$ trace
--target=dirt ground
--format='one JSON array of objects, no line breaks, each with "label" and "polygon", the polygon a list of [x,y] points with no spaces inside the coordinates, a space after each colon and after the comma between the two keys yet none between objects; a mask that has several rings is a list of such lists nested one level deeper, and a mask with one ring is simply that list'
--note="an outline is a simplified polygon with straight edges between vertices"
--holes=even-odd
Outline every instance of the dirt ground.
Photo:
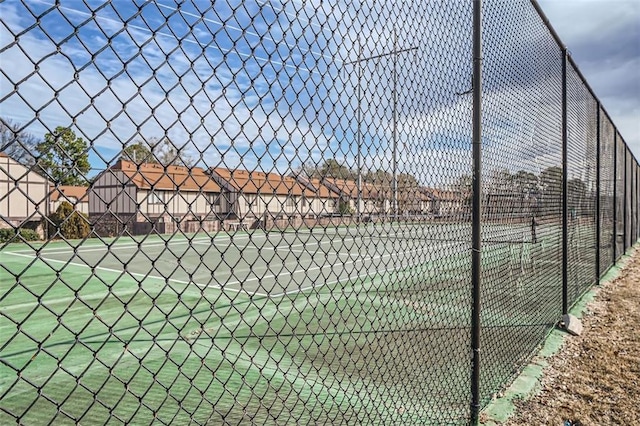
[{"label": "dirt ground", "polygon": [[636,250],[616,279],[601,286],[582,320],[584,329],[581,337],[567,337],[561,350],[548,360],[550,366],[545,370],[541,385],[542,391],[530,400],[518,402],[516,412],[505,425],[640,425],[640,250]]}]

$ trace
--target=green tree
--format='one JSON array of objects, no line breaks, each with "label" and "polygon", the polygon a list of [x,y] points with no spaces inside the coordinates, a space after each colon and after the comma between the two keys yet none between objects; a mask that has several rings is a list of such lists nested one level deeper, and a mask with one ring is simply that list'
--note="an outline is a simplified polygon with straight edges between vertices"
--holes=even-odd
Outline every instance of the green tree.
[{"label": "green tree", "polygon": [[581,180],[577,178],[573,178],[567,182],[568,190],[568,195],[581,199],[585,197],[587,193],[587,185]]},{"label": "green tree", "polygon": [[[420,185],[416,177],[407,173],[399,173],[397,176],[397,184],[398,212],[400,213],[419,210]],[[379,202],[384,203],[385,200],[392,202],[393,198],[393,174],[379,168],[378,170],[365,173],[362,179],[367,183],[374,185],[378,193]]]},{"label": "green tree", "polygon": [[554,166],[544,169],[539,176],[539,183],[542,191],[541,198],[541,207],[545,209],[547,213],[560,214],[562,211],[562,191],[563,173],[561,167]]},{"label": "green tree", "polygon": [[321,177],[325,177],[341,179],[354,179],[355,175],[349,168],[341,163],[334,159],[327,159],[318,171]]},{"label": "green tree", "polygon": [[539,181],[542,188],[545,194],[562,194],[562,168],[557,166],[545,168],[540,174]]},{"label": "green tree", "polygon": [[354,213],[354,210],[350,205],[348,200],[339,199],[338,202],[338,213],[342,215],[350,215]]},{"label": "green tree", "polygon": [[60,184],[65,185],[82,185],[87,183],[86,174],[90,171],[90,167],[87,144],[82,138],[76,137],[75,133],[69,128],[58,126],[53,133],[47,133],[43,142],[39,143],[35,148],[39,155],[37,164],[51,179]]},{"label": "green tree", "polygon": [[366,172],[363,176],[363,180],[368,183],[381,187],[390,187],[394,176],[390,173],[381,169],[377,169],[379,170]]},{"label": "green tree", "polygon": [[454,191],[467,192],[471,192],[472,180],[472,176],[467,174],[463,174],[457,178],[450,186],[450,189]]},{"label": "green tree", "polygon": [[77,239],[86,238],[90,232],[90,227],[86,216],[74,210],[72,205],[68,201],[63,201],[54,213],[50,214],[48,218],[48,230],[50,238],[57,237],[62,237],[68,239]]},{"label": "green tree", "polygon": [[588,195],[587,186],[583,181],[577,178],[567,181],[569,210],[575,214],[587,214],[590,200]]},{"label": "green tree", "polygon": [[298,171],[301,174],[310,178],[326,178],[347,179],[354,180],[357,178],[357,174],[335,159],[327,159],[321,165],[316,163],[308,163],[302,164]]},{"label": "green tree", "polygon": [[533,195],[537,193],[538,189],[538,177],[533,173],[522,170],[520,170],[513,175],[512,176],[512,181],[514,188],[518,193],[526,195]]},{"label": "green tree", "polygon": [[492,171],[489,175],[487,180],[489,193],[496,193],[503,194],[512,192],[513,190],[514,175],[513,175],[506,169],[497,169]]},{"label": "green tree", "polygon": [[194,164],[193,158],[187,154],[183,147],[177,147],[167,138],[158,139],[154,137],[149,139],[148,143],[142,140],[138,140],[124,148],[120,156],[121,159],[132,162],[136,164],[148,163],[161,164],[166,166],[171,165],[190,167]]}]

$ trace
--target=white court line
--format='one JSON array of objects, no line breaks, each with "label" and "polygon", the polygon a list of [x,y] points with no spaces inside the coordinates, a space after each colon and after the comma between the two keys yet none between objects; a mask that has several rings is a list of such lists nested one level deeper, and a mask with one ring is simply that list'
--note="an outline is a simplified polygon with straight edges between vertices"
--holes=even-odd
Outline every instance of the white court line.
[{"label": "white court line", "polygon": [[[289,249],[295,247],[300,247],[319,246],[323,244],[331,243],[331,241],[317,241],[309,244],[308,243],[294,244],[284,245],[280,245],[268,247],[255,247],[260,249],[261,250],[272,250],[272,251],[284,249]],[[301,251],[303,250],[299,250],[297,251]]]},{"label": "white court line", "polygon": [[[281,297],[286,295],[293,294],[316,288],[318,288],[329,285],[360,278],[364,276],[369,276],[377,274],[381,272],[393,272],[398,270],[394,269],[381,268],[373,271],[367,271],[356,276],[350,276],[344,279],[340,278],[333,281],[301,288],[271,295],[267,295],[255,293],[262,296],[275,297]],[[369,259],[372,260],[376,257],[382,258],[391,256],[397,254],[407,254],[417,251],[415,250],[412,251],[399,253],[390,253],[380,256],[376,256]],[[417,263],[400,266],[403,268],[411,267],[417,265]],[[343,264],[354,263],[361,259],[355,259],[357,260],[343,263]],[[457,247],[457,243],[452,243],[448,246],[455,244]],[[332,265],[324,265],[327,266],[334,266]]]},{"label": "white court line", "polygon": [[[271,278],[278,278],[284,276],[292,276],[298,273],[304,273],[315,270],[322,270],[330,267],[332,268],[338,265],[332,263],[313,267],[280,273],[276,275],[272,274],[251,277],[241,281],[234,281],[226,282],[222,285],[218,284],[202,284],[192,281],[186,281],[169,278],[159,277],[152,275],[120,270],[98,266],[90,266],[85,264],[39,257],[40,260],[49,262],[86,268],[92,270],[100,270],[120,274],[126,274],[136,277],[155,279],[165,282],[173,282],[186,285],[193,284],[201,288],[215,288],[225,291],[227,290],[238,293],[244,292],[248,295],[256,295],[266,297],[281,297],[286,295],[293,294],[343,281],[351,280],[355,278],[359,278],[363,275],[368,275],[372,272],[376,274],[382,271],[389,272],[386,268],[373,271],[369,271],[365,274],[360,274],[354,277],[350,276],[339,279],[334,282],[329,282],[274,294],[268,294],[256,292],[250,292],[242,288],[242,284],[248,282]],[[338,264],[343,267],[350,264],[386,258],[393,256],[410,254],[422,251],[422,249],[417,249],[404,252],[387,253],[380,255],[365,257],[361,257],[344,262]],[[448,247],[459,246],[458,241],[453,243],[441,244],[439,248],[441,250]],[[6,252],[9,254],[33,259],[33,255],[22,254],[18,252]],[[236,285],[241,286],[238,289],[226,287]],[[416,264],[403,265],[402,268],[410,267]]]},{"label": "white court line", "polygon": [[[376,237],[364,235],[358,237],[354,236],[350,236],[341,238],[313,240],[308,242],[306,241],[300,244],[296,244],[278,245],[270,247],[255,247],[261,250],[273,250],[288,249],[296,247],[304,247],[326,245],[326,244],[335,245],[336,243],[340,243],[348,241],[360,241],[363,239],[379,241],[381,242],[377,245],[384,245],[384,240],[378,240]],[[291,250],[293,252],[299,253],[303,251],[297,250],[298,251]],[[354,246],[350,246],[346,248],[351,248]],[[339,254],[345,254],[344,252]]]},{"label": "white court line", "polygon": [[[140,277],[144,279],[155,279],[164,282],[174,282],[180,284],[188,285],[193,283],[200,287],[200,285],[194,282],[190,281],[176,280],[178,279],[159,277],[154,275],[138,273],[129,271],[120,270],[98,266],[91,266],[84,264],[40,257],[38,259],[42,261],[86,268],[92,270],[99,270],[107,272],[116,273],[120,275],[129,275],[133,277]],[[7,252],[7,254],[33,259],[33,256],[28,255],[15,252]],[[222,286],[210,284],[206,287],[222,289]],[[239,293],[245,290],[228,289],[228,290]]]},{"label": "white court line", "polygon": [[[360,262],[376,260],[398,255],[404,255],[417,252],[422,250],[411,250],[406,252],[401,252],[387,253],[380,255],[366,257],[362,257],[337,264],[332,263],[313,267],[280,273],[276,275],[272,274],[257,276],[241,281],[237,281],[226,282],[225,285],[242,285],[243,283],[271,278],[278,278],[284,276],[292,276],[297,273],[305,273],[310,271],[321,270],[328,268],[333,268],[337,266],[343,266]],[[240,290],[250,295],[256,295],[268,297],[281,297],[286,295],[305,291],[314,288],[318,288],[331,283],[324,283],[320,285],[314,285],[280,293],[272,294],[267,294],[255,292],[249,292],[245,290]],[[349,276],[335,282],[350,280],[354,278],[359,278],[361,275],[354,277]],[[446,244],[446,247],[459,246],[458,242],[455,242]],[[386,268],[374,271],[372,272],[388,271]],[[201,287],[209,287],[209,285],[204,285],[193,283]],[[404,268],[416,265],[414,264],[402,266]],[[440,249],[446,248],[441,246]]]},{"label": "white court line", "polygon": [[[327,255],[344,256],[352,258],[356,256],[360,256],[361,253],[345,252],[328,252],[323,251],[315,252],[310,252],[302,250],[292,250],[291,253],[294,254],[305,254],[316,255],[320,254],[323,255]],[[398,254],[421,253],[419,252],[426,253],[426,249],[417,249],[408,251],[398,252]]]},{"label": "white court line", "polygon": [[[64,254],[75,253],[80,254],[90,252],[104,251],[105,250],[111,251],[115,249],[128,249],[133,248],[142,249],[148,247],[153,247],[162,246],[190,244],[190,243],[203,244],[210,243],[226,239],[231,239],[231,236],[222,235],[222,236],[212,238],[203,238],[191,240],[179,240],[173,241],[171,240],[159,242],[142,242],[138,244],[129,243],[123,244],[102,245],[98,247],[90,246],[92,247],[86,248],[80,246],[75,249],[69,247],[60,249],[52,248],[51,249],[35,250],[39,254],[43,254],[47,255],[56,254]],[[34,251],[32,250],[19,250],[7,253],[24,254],[29,254],[33,255]],[[234,236],[233,240],[248,238],[248,234],[241,236]]]},{"label": "white court line", "polygon": [[135,289],[136,290],[131,290],[116,292],[118,293],[111,292],[92,295],[81,295],[70,297],[61,297],[53,299],[47,299],[42,296],[41,301],[37,301],[22,303],[11,304],[10,306],[2,306],[2,311],[12,311],[30,307],[37,304],[41,304],[46,306],[50,306],[62,304],[67,304],[77,301],[81,302],[86,305],[89,302],[97,300],[103,301],[111,295],[118,297],[132,296],[138,293],[139,290]]}]

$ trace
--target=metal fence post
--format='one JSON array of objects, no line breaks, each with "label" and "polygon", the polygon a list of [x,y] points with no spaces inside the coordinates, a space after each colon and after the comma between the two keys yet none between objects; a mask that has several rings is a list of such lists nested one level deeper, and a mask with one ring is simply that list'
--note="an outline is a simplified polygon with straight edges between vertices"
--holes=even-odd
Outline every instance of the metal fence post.
[{"label": "metal fence post", "polygon": [[472,355],[471,390],[471,421],[473,425],[478,424],[480,407],[480,350],[481,326],[480,322],[481,296],[481,178],[482,118],[482,0],[474,0],[473,7],[473,123],[472,146],[473,156],[472,207],[472,307],[471,335]]},{"label": "metal fence post", "polygon": [[567,155],[568,130],[567,127],[567,63],[568,57],[567,49],[563,47],[562,72],[562,256],[563,260],[562,267],[562,315],[568,313],[568,219],[568,185],[567,176],[568,172]]},{"label": "metal fence post", "polygon": [[596,122],[596,194],[595,203],[596,225],[596,239],[595,262],[595,271],[596,277],[595,281],[598,285],[601,275],[600,259],[601,241],[601,221],[600,208],[601,186],[601,169],[600,171],[601,163],[601,106],[599,101],[596,104],[597,109]]},{"label": "metal fence post", "polygon": [[635,169],[634,167],[635,163],[632,152],[630,150],[630,165],[629,169],[630,173],[629,181],[630,189],[630,218],[629,235],[630,247],[632,247],[634,243],[635,227],[636,227],[635,216],[635,207],[634,202],[636,202],[635,191]]},{"label": "metal fence post", "polygon": [[617,195],[617,132],[614,126],[613,160],[613,222],[612,249],[612,264],[615,264],[617,257]]},{"label": "metal fence post", "polygon": [[631,214],[630,240],[632,247],[635,242],[635,236],[637,225],[636,217],[637,201],[636,192],[637,188],[636,179],[635,162],[635,158],[632,162],[630,170],[631,172],[631,176],[630,180],[631,188],[630,194]]},{"label": "metal fence post", "polygon": [[623,209],[623,254],[625,254],[628,248],[627,241],[628,225],[628,219],[627,219],[629,211],[628,196],[627,192],[628,190],[628,148],[625,143],[624,162],[624,173],[623,177],[624,181]]}]

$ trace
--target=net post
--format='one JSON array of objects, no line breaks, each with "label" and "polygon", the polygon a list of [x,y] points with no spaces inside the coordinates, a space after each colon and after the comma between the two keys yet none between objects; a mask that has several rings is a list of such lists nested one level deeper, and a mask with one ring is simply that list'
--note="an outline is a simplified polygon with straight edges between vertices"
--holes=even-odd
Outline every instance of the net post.
[{"label": "net post", "polygon": [[597,101],[596,106],[597,110],[596,115],[596,197],[595,202],[596,236],[595,263],[595,281],[597,285],[601,277],[601,268],[600,264],[601,250],[601,221],[600,208],[601,186],[601,169],[600,171],[601,163],[601,106],[599,101]]},{"label": "net post", "polygon": [[563,260],[562,265],[562,314],[565,315],[568,311],[568,184],[567,175],[568,171],[567,156],[567,143],[568,139],[567,116],[567,60],[568,53],[565,46],[562,50],[563,54],[562,59],[562,218],[562,256]]},{"label": "net post", "polygon": [[473,106],[472,149],[473,158],[472,203],[472,296],[471,329],[472,368],[471,375],[471,424],[475,425],[479,423],[480,403],[480,362],[481,326],[480,322],[481,296],[481,172],[482,126],[482,0],[474,0],[473,5]]}]

